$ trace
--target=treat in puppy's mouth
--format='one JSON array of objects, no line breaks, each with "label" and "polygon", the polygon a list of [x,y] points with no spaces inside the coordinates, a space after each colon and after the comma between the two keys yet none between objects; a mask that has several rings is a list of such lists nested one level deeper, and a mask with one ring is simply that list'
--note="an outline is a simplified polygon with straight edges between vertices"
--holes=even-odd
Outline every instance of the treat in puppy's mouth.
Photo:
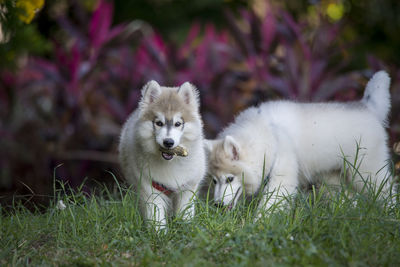
[{"label": "treat in puppy's mouth", "polygon": [[187,152],[186,148],[185,148],[181,146],[178,146],[172,149],[167,149],[160,147],[160,151],[164,153],[168,154],[172,156],[177,156],[184,157],[188,156],[188,152]]}]

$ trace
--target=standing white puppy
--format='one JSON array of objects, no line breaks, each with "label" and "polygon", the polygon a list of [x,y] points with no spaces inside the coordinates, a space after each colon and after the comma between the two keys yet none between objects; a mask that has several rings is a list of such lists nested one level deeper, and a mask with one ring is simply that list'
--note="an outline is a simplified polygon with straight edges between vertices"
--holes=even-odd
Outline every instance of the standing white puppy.
[{"label": "standing white puppy", "polygon": [[[241,194],[253,195],[259,191],[262,184],[266,184],[259,208],[269,209],[273,204],[283,200],[283,196],[294,194],[299,185],[308,183],[321,182],[320,179],[329,184],[351,183],[357,191],[361,191],[367,182],[376,188],[383,184],[382,196],[386,196],[390,193],[391,173],[388,166],[389,154],[385,129],[387,116],[390,109],[390,96],[389,92],[390,78],[386,72],[380,71],[374,75],[367,85],[363,99],[357,102],[343,103],[298,103],[286,101],[267,102],[257,107],[251,107],[240,114],[235,121],[218,135],[217,140],[207,142],[209,153],[209,172],[215,184],[215,201],[223,206],[234,207]],[[344,171],[344,157],[348,163],[356,163],[355,169],[348,165]],[[339,180],[343,173],[348,173],[343,182]]]},{"label": "standing white puppy", "polygon": [[[156,81],[151,81],[142,88],[142,98],[139,103],[138,109],[133,112],[123,127],[119,147],[119,155],[121,167],[127,181],[133,184],[139,194],[142,214],[145,219],[153,222],[158,230],[165,227],[168,214],[173,206],[175,213],[182,212],[185,219],[193,216],[194,210],[193,200],[199,185],[206,171],[206,161],[203,146],[203,126],[199,111],[199,102],[198,91],[194,86],[187,82],[178,87],[161,87]],[[180,154],[176,152],[178,148],[186,153]]]}]

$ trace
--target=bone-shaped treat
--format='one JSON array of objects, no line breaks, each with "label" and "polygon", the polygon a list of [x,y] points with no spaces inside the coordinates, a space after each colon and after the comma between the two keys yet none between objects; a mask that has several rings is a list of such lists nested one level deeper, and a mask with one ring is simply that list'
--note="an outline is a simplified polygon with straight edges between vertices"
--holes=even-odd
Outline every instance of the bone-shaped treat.
[{"label": "bone-shaped treat", "polygon": [[178,146],[172,149],[167,149],[160,147],[160,151],[164,153],[171,154],[169,155],[174,155],[184,157],[188,156],[188,152],[187,152],[186,148],[185,148],[181,146]]}]

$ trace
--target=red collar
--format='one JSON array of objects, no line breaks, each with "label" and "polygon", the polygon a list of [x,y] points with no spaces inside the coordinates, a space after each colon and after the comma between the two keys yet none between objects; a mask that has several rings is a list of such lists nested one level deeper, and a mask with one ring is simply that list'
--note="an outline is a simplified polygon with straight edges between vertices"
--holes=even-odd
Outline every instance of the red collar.
[{"label": "red collar", "polygon": [[168,196],[170,196],[173,192],[174,194],[174,191],[170,189],[169,189],[165,186],[162,184],[158,183],[154,181],[152,181],[152,184],[153,188],[154,188],[159,191],[163,193]]}]

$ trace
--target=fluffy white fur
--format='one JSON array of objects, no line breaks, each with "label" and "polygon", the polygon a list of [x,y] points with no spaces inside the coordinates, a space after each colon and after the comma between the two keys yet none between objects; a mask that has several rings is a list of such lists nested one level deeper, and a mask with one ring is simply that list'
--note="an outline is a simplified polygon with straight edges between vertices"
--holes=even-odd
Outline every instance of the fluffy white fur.
[{"label": "fluffy white fur", "polygon": [[[306,183],[321,182],[320,179],[329,184],[351,183],[359,192],[368,180],[376,188],[383,183],[383,196],[389,195],[390,189],[390,171],[388,165],[389,153],[385,128],[388,113],[390,109],[390,99],[389,90],[390,78],[386,72],[380,71],[374,75],[367,85],[363,99],[357,102],[343,103],[300,103],[285,101],[266,102],[258,107],[251,107],[236,117],[235,121],[220,133],[216,140],[206,142],[209,153],[209,173],[216,183],[214,199],[225,206],[234,206],[243,190],[248,196],[258,192],[265,176],[269,175],[269,180],[264,192],[259,208],[269,208],[284,196],[294,194],[299,185]],[[345,181],[339,181],[343,176],[344,157],[350,164],[355,162],[358,148],[357,171],[348,166]]]},{"label": "fluffy white fur", "polygon": [[[150,81],[142,90],[142,98],[139,104],[139,108],[133,112],[123,127],[120,140],[119,149],[120,162],[122,170],[127,181],[134,185],[140,196],[141,209],[144,219],[153,222],[157,229],[165,228],[167,217],[173,207],[175,213],[183,212],[183,218],[191,218],[194,213],[193,199],[206,170],[206,161],[203,146],[203,138],[202,123],[199,113],[199,104],[198,93],[195,87],[189,83],[185,83],[179,87],[161,87],[156,81]],[[179,145],[185,147],[188,152],[188,157],[180,157],[176,156],[170,160],[164,159],[159,149],[161,147],[166,148],[164,142],[168,138],[173,141],[173,148]],[[169,197],[152,186],[153,180],[176,192]]]}]

